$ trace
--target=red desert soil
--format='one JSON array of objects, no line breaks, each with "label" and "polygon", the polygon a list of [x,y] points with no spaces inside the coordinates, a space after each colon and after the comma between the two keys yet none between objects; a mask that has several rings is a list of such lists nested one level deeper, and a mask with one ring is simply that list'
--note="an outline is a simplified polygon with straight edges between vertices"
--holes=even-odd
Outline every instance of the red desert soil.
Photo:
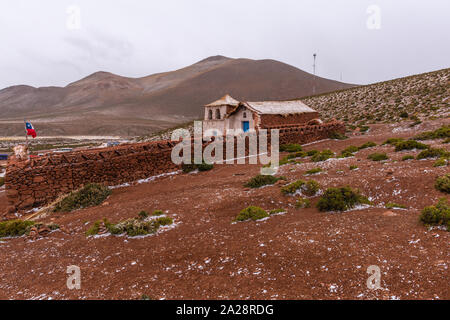
[{"label": "red desert soil", "polygon": [[[391,146],[378,146],[358,152],[354,158],[334,159],[319,163],[311,163],[305,159],[303,163],[281,166],[279,173],[292,181],[300,178],[317,180],[324,187],[349,185],[358,188],[375,203],[373,207],[340,213],[321,213],[316,208],[294,209],[295,198],[281,195],[279,185],[246,191],[242,184],[258,173],[260,166],[242,165],[221,165],[206,173],[171,175],[150,182],[114,189],[110,198],[102,206],[51,216],[51,220],[73,232],[69,234],[57,231],[35,242],[23,237],[0,242],[0,299],[139,299],[144,293],[154,299],[450,299],[449,274],[450,233],[444,230],[427,228],[418,221],[421,208],[435,204],[440,197],[450,197],[433,189],[435,178],[448,172],[448,167],[432,168],[433,160],[401,161],[402,156],[419,152],[395,152]],[[114,222],[135,216],[140,210],[162,209],[175,219],[176,227],[151,236],[138,238],[108,236],[86,238],[84,233],[92,223],[105,217]],[[379,143],[390,137],[412,137],[417,131],[406,127],[398,129],[393,125],[375,125],[367,135],[353,137],[344,141],[327,140],[305,146],[305,150],[330,148],[337,152],[350,145],[360,145],[368,141]],[[272,216],[264,221],[231,223],[240,210],[250,205],[257,205],[265,209],[286,208],[287,214]],[[66,268],[74,264],[81,268],[81,290],[68,290]],[[381,268],[381,289],[375,291],[367,288],[367,269],[372,264]],[[366,160],[368,153],[387,152],[390,158],[386,163]],[[439,127],[449,119],[420,124],[421,131]],[[325,171],[311,177],[304,177],[305,170],[320,166]],[[388,201],[407,205],[405,210],[383,208]],[[5,193],[0,191],[0,211],[5,209]],[[425,143],[448,148],[438,140]],[[349,171],[349,165],[357,165],[360,169]]]}]

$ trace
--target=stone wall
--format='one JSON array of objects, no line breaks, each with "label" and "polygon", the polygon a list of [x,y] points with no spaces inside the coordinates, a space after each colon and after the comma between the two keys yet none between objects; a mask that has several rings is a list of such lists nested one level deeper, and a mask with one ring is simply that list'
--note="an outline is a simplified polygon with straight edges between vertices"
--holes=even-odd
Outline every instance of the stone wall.
[{"label": "stone wall", "polygon": [[[6,194],[10,207],[9,212],[11,213],[45,205],[51,202],[61,195],[77,189],[88,183],[101,183],[111,186],[146,178],[180,169],[180,165],[175,165],[171,160],[171,152],[177,141],[158,141],[146,143],[131,144],[108,148],[79,151],[58,154],[54,153],[24,161],[19,161],[13,156],[9,159],[6,172],[5,181]],[[331,131],[344,132],[346,128],[341,122],[333,122],[322,125],[289,127],[280,129],[280,144],[291,143],[298,143],[303,144],[327,138]],[[233,152],[236,156],[236,142]],[[203,143],[204,149],[209,143]],[[248,144],[245,151],[248,156]],[[226,151],[224,146],[224,156],[226,156]]]}]

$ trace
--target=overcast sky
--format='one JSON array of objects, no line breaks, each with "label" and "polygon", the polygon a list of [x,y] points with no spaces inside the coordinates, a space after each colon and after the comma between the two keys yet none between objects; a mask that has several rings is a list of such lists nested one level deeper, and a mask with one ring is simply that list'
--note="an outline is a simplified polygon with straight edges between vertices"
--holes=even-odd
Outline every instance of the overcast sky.
[{"label": "overcast sky", "polygon": [[234,58],[275,59],[312,73],[313,53],[317,52],[317,75],[346,82],[364,84],[450,67],[450,0],[196,0],[72,0],[0,0],[0,88],[18,84],[38,86],[62,86],[100,70],[131,77],[145,76],[153,73],[178,69],[212,55],[223,55]]}]

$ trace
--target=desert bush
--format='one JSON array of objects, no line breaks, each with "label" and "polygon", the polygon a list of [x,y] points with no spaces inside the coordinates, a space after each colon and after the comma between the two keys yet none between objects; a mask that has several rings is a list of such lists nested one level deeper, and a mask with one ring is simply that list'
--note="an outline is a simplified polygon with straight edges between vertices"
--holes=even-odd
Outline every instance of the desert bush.
[{"label": "desert bush", "polygon": [[293,194],[303,186],[306,182],[303,180],[298,180],[285,186],[281,188],[281,191],[284,195]]},{"label": "desert bush", "polygon": [[152,214],[152,216],[160,216],[164,214],[165,213],[161,210],[154,210]]},{"label": "desert bush", "polygon": [[359,151],[360,150],[359,147],[354,146],[352,145],[341,151],[341,154],[346,153],[354,153]]},{"label": "desert bush", "polygon": [[138,213],[138,217],[141,219],[145,219],[149,216],[148,212],[147,212],[143,210]]},{"label": "desert bush", "polygon": [[389,209],[398,208],[406,209],[407,207],[404,205],[391,202],[390,202],[385,205],[385,208]]},{"label": "desert bush", "polygon": [[433,164],[433,167],[439,167],[446,166],[448,164],[448,160],[447,160],[444,158],[439,158],[441,159],[437,159]]},{"label": "desert bush", "polygon": [[317,167],[318,168],[314,168],[306,171],[305,174],[306,175],[311,175],[319,173],[323,171],[321,168]]},{"label": "desert bush", "polygon": [[334,131],[332,132],[330,132],[329,137],[331,139],[340,140],[344,140],[349,138],[345,135],[341,133]]},{"label": "desert bush", "polygon": [[399,143],[405,141],[403,138],[390,138],[386,140],[382,145],[384,145],[388,144],[394,146]]},{"label": "desert bush", "polygon": [[101,224],[101,221],[96,221],[86,232],[86,236],[90,236],[97,235],[99,232]]},{"label": "desert bush", "polygon": [[253,188],[258,188],[267,185],[272,185],[282,178],[280,178],[270,175],[258,175],[252,178],[245,185],[244,183],[244,187]]},{"label": "desert bush", "polygon": [[173,219],[170,217],[160,217],[152,221],[155,223],[159,226],[165,226],[173,224]]},{"label": "desert bush", "polygon": [[420,221],[427,225],[445,225],[450,232],[450,206],[446,198],[442,198],[435,206],[428,206],[423,209],[420,217]]},{"label": "desert bush", "polygon": [[406,155],[402,157],[402,161],[413,160],[414,158],[414,156],[412,155]]},{"label": "desert bush", "polygon": [[99,184],[88,184],[81,189],[72,192],[61,200],[55,204],[53,211],[56,212],[70,212],[74,210],[89,207],[96,206],[100,204],[111,194],[111,190],[107,187]]},{"label": "desert bush", "polygon": [[208,171],[214,168],[213,164],[208,164],[204,162],[200,163],[202,164],[193,164],[195,163],[187,164],[182,163],[182,170],[184,173],[188,173],[192,172],[196,170],[203,172],[204,171]]},{"label": "desert bush", "polygon": [[446,175],[438,177],[435,182],[435,188],[440,191],[446,193],[450,193],[450,174],[446,174]]},{"label": "desert bush", "polygon": [[307,156],[313,156],[319,153],[319,151],[317,150],[310,150],[308,151],[307,152]]},{"label": "desert bush", "polygon": [[443,142],[445,144],[446,144],[450,143],[450,138],[446,138]]},{"label": "desert bush", "polygon": [[371,141],[369,141],[358,147],[359,150],[363,150],[364,149],[373,147],[377,146],[377,144]]},{"label": "desert bush", "polygon": [[429,148],[422,151],[417,155],[416,159],[421,160],[421,159],[432,158],[444,157],[448,157],[450,153],[443,149]]},{"label": "desert bush", "polygon": [[404,150],[410,150],[417,149],[421,149],[421,150],[429,148],[429,146],[425,144],[418,142],[414,140],[408,140],[406,141],[401,141],[395,144],[395,151],[398,152]]},{"label": "desert bush", "polygon": [[402,118],[408,118],[409,114],[408,116],[408,113],[405,111],[402,112],[398,115]]},{"label": "desert bush", "polygon": [[388,159],[388,155],[387,157],[386,153],[373,153],[369,155],[368,156],[367,158],[373,161],[381,161],[386,160]]},{"label": "desert bush", "polygon": [[412,139],[416,140],[427,140],[445,138],[450,138],[450,125],[443,125],[442,127],[436,130],[432,131],[423,132]]},{"label": "desert bush", "polygon": [[358,190],[347,187],[342,187],[340,188],[329,188],[325,191],[324,195],[320,198],[317,204],[317,208],[321,211],[344,211],[353,208],[359,204],[370,204],[370,202],[367,198],[360,194]]},{"label": "desert bush", "polygon": [[354,170],[358,169],[358,166],[354,165],[350,165],[349,168],[349,170]]},{"label": "desert bush", "polygon": [[35,222],[31,221],[17,220],[12,220],[8,221],[0,222],[0,238],[9,237],[19,237],[27,233],[34,224],[35,226]]},{"label": "desert bush", "polygon": [[331,150],[327,149],[326,149],[321,152],[317,153],[311,157],[311,161],[316,162],[326,161],[334,156],[334,154]]},{"label": "desert bush", "polygon": [[287,159],[302,158],[306,157],[307,155],[307,153],[303,151],[301,151],[297,152],[291,153],[286,156]]},{"label": "desert bush", "polygon": [[249,206],[241,211],[234,221],[243,221],[252,220],[254,221],[262,219],[268,217],[269,215],[265,210],[259,207],[253,206]]},{"label": "desert bush", "polygon": [[360,127],[360,132],[364,133],[368,131],[370,128],[369,126],[363,125],[358,125],[359,129]]},{"label": "desert bush", "polygon": [[305,208],[309,208],[311,205],[311,203],[309,199],[302,198],[298,198],[300,199],[297,199],[295,206],[298,209]]},{"label": "desert bush", "polygon": [[271,215],[279,213],[286,212],[286,211],[287,210],[283,209],[279,208],[281,209],[274,209],[269,212],[269,215]]},{"label": "desert bush", "polygon": [[208,164],[204,162],[202,164],[198,164],[197,167],[200,172],[208,171],[213,169],[213,164]]},{"label": "desert bush", "polygon": [[297,152],[302,151],[302,148],[300,144],[282,144],[284,145],[280,145],[279,150],[281,152],[288,152],[292,153],[293,152]]},{"label": "desert bush", "polygon": [[308,181],[302,186],[302,193],[306,195],[307,196],[312,196],[316,195],[320,188],[320,184],[316,181],[312,180]]},{"label": "desert bush", "polygon": [[0,177],[0,187],[4,185],[5,179],[4,177]]}]

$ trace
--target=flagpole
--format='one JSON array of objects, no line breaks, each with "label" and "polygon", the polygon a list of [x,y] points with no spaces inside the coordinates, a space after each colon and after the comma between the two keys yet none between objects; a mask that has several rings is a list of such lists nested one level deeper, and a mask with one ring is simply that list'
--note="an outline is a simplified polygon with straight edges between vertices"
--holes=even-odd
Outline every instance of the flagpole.
[{"label": "flagpole", "polygon": [[26,119],[24,119],[25,128],[26,140],[26,145],[28,148],[28,134],[26,126]]}]

